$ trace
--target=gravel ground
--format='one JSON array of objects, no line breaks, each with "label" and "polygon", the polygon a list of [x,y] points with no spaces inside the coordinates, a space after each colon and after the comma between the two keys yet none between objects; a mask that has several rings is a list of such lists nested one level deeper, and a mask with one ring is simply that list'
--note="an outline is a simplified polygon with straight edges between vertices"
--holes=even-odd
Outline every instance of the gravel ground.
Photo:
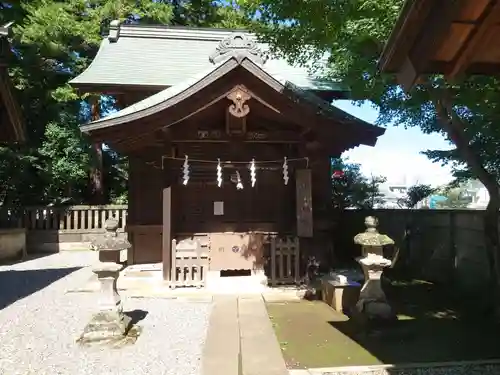
[{"label": "gravel ground", "polygon": [[95,253],[78,252],[52,255],[8,266],[0,266],[0,375],[55,375],[59,374],[76,375],[82,374],[105,375],[139,375],[143,374],[160,375],[166,374],[185,375],[196,375],[200,373],[202,347],[206,333],[211,304],[204,302],[191,302],[163,299],[123,299],[124,311],[142,310],[148,313],[138,324],[144,329],[135,344],[120,349],[98,348],[82,348],[75,343],[96,307],[96,295],[91,293],[64,293],[69,289],[85,283],[90,274],[89,268],[77,269],[95,262]]}]

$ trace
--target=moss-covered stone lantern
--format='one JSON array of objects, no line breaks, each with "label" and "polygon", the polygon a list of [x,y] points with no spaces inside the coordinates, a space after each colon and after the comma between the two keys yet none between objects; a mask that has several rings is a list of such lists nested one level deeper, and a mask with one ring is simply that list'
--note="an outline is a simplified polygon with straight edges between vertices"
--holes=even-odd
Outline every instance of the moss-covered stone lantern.
[{"label": "moss-covered stone lantern", "polygon": [[359,299],[356,305],[356,309],[358,314],[371,321],[377,320],[394,320],[396,317],[387,301],[386,296],[382,288],[381,281],[383,270],[387,267],[391,266],[392,262],[390,259],[386,259],[383,254],[383,247],[394,244],[394,241],[386,235],[379,233],[377,229],[378,221],[375,217],[370,216],[365,218],[366,231],[355,236],[354,242],[362,246],[362,255],[356,259],[361,266],[363,271],[365,280],[360,293]]}]

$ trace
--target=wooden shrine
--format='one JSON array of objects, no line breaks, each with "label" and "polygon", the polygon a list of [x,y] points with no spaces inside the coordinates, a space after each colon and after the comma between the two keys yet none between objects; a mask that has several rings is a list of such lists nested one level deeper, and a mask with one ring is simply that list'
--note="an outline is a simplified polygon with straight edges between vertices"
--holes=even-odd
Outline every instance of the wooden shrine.
[{"label": "wooden shrine", "polygon": [[407,91],[416,83],[421,75],[430,74],[444,74],[449,80],[464,74],[498,74],[500,70],[500,55],[498,51],[496,38],[500,29],[500,3],[496,0],[407,0],[404,5],[388,41],[380,58],[379,67],[382,72],[396,73],[398,82]]},{"label": "wooden shrine", "polygon": [[[330,232],[323,238],[320,222],[327,219],[331,190],[330,157],[338,157],[343,151],[361,144],[373,146],[384,129],[363,122],[332,106],[322,98],[335,97],[335,89],[330,88],[325,92],[305,85],[305,71],[294,70],[284,62],[270,59],[252,36],[241,32],[169,28],[149,28],[138,26],[119,26],[115,23],[92,65],[72,83],[86,91],[92,86],[117,97],[119,101],[129,103],[142,95],[144,99],[104,118],[82,126],[82,131],[90,135],[93,141],[105,143],[115,150],[129,157],[129,212],[127,229],[132,246],[128,259],[130,264],[163,262],[165,278],[170,280],[173,261],[172,245],[186,239],[200,242],[203,254],[209,253],[209,272],[226,272],[234,270],[263,270],[269,238],[290,238],[289,249],[298,249],[294,239],[300,237],[302,253],[317,248],[319,252]],[[148,46],[154,49],[157,43],[170,46],[169,53],[175,57],[193,47],[198,53],[184,56],[185,66],[175,66],[175,73],[186,77],[180,82],[168,85],[178,79],[177,75],[165,78],[164,71],[157,73],[167,87],[107,82],[99,69],[105,70],[106,60],[114,61],[114,70],[121,69],[112,53],[120,54],[120,40],[129,38],[122,48],[128,48],[138,35],[142,35],[140,54],[147,55]],[[146,82],[154,72],[144,72],[135,65],[133,70],[129,67],[132,82],[136,73]],[[295,80],[302,80],[300,86],[273,73],[278,65],[283,75],[294,73]],[[134,64],[134,53],[129,52],[127,64]],[[188,74],[183,69],[191,69],[193,65],[199,70]],[[167,67],[170,61],[161,61]]]}]

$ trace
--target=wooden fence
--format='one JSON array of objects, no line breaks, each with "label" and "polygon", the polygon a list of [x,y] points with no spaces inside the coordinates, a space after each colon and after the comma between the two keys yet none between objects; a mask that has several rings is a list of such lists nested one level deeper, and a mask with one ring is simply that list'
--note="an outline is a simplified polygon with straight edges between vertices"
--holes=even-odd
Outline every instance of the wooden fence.
[{"label": "wooden fence", "polygon": [[79,205],[68,207],[27,207],[19,224],[29,230],[51,230],[74,231],[89,231],[102,230],[104,223],[108,218],[113,217],[119,221],[119,228],[124,229],[126,225],[127,213],[128,205],[116,205],[96,206]]},{"label": "wooden fence", "polygon": [[29,251],[40,252],[55,252],[63,250],[84,250],[89,248],[91,239],[97,233],[101,232],[105,221],[112,216],[120,222],[118,232],[124,235],[127,222],[127,205],[112,205],[98,206],[79,205],[67,207],[29,207],[16,215],[9,212],[5,212],[1,222],[8,222],[10,227],[27,228],[27,247]]},{"label": "wooden fence", "polygon": [[[458,281],[472,287],[484,284],[489,277],[489,263],[484,241],[483,228],[484,211],[478,210],[397,210],[383,209],[368,211],[345,211],[336,218],[332,218],[333,226],[331,234],[335,249],[334,254],[338,259],[328,266],[334,267],[341,266],[344,261],[351,260],[360,254],[360,247],[353,243],[353,237],[358,233],[364,231],[364,216],[373,215],[379,218],[379,232],[387,234],[394,239],[400,251],[399,263],[408,269],[412,276],[433,281],[447,282]],[[88,247],[91,237],[102,230],[103,222],[112,215],[119,220],[120,232],[124,234],[127,221],[127,205],[56,207],[27,207],[19,218],[9,213],[8,221],[15,223],[15,226],[27,229],[27,239],[28,251],[48,251],[71,250]],[[267,259],[266,272],[272,284],[295,283],[300,279],[299,259],[300,255],[298,240],[291,237],[268,241],[266,253]],[[177,285],[194,282],[176,279]],[[175,259],[179,266],[187,260]]]},{"label": "wooden fence", "polygon": [[379,219],[379,232],[389,235],[395,242],[400,251],[397,266],[409,276],[434,282],[459,284],[464,290],[474,290],[487,284],[490,275],[488,256],[485,245],[483,227],[484,210],[398,210],[383,209],[370,211],[346,211],[336,223],[334,231],[335,253],[341,262],[359,255],[360,247],[354,244],[353,237],[358,233],[364,231],[364,216],[373,215]]},{"label": "wooden fence", "polygon": [[273,236],[270,240],[270,274],[269,276],[271,285],[275,286],[278,284],[297,284],[301,281],[300,268],[300,253],[299,238],[294,236],[289,236],[281,238]]},{"label": "wooden fence", "polygon": [[[183,287],[200,287],[205,286],[209,263],[209,254],[206,249],[196,240],[183,240],[178,243],[175,239],[172,241],[171,266],[171,275],[170,288]],[[272,286],[287,284],[299,284],[301,280],[300,269],[300,250],[298,237],[290,236],[283,237],[272,236],[263,244],[269,248],[268,257],[268,266],[267,273],[269,278],[269,282]]]}]

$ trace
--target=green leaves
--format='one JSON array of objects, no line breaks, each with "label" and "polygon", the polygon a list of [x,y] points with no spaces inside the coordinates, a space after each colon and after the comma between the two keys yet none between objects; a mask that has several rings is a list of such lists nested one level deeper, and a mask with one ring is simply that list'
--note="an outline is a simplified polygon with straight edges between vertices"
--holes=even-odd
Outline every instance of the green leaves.
[{"label": "green leaves", "polygon": [[398,205],[400,205],[406,208],[413,208],[424,199],[432,195],[436,190],[429,185],[423,184],[417,184],[409,187],[405,197],[398,201]]},{"label": "green leaves", "polygon": [[365,177],[361,172],[359,164],[349,162],[338,158],[332,166],[334,171],[342,171],[342,175],[332,179],[332,198],[333,208],[342,210],[348,208],[365,208],[363,209],[373,208],[384,203],[383,195],[380,191],[380,185],[386,181],[386,178],[381,176],[372,176],[369,178]]},{"label": "green leaves", "polygon": [[[197,1],[139,0],[24,0],[0,3],[0,25],[15,20],[11,42],[14,53],[10,58],[9,70],[28,129],[29,144],[21,148],[12,147],[1,149],[0,174],[3,184],[0,194],[0,204],[21,204],[42,204],[70,198],[75,202],[86,202],[89,197],[89,171],[95,162],[92,149],[78,128],[79,124],[90,120],[89,110],[81,102],[87,96],[76,92],[68,83],[70,79],[79,74],[88,67],[95,55],[111,21],[117,19],[127,23],[191,25],[210,27],[242,27],[252,22],[239,9],[227,7],[225,3],[206,0]],[[111,150],[103,149],[104,185],[110,199],[123,202],[126,198],[127,161]],[[114,106],[114,101],[103,97],[103,112]]]},{"label": "green leaves", "polygon": [[[369,100],[379,108],[378,125],[417,126],[425,133],[438,132],[448,137],[443,128],[442,119],[438,119],[428,87],[421,85],[412,90],[411,96],[406,96],[395,83],[395,77],[378,73],[377,67],[378,59],[393,28],[404,0],[316,0],[310,1],[244,0],[239,3],[248,15],[258,16],[259,24],[253,29],[278,52],[287,56],[292,62],[303,63],[309,60],[316,60],[325,54],[329,54],[328,67],[319,73],[324,77],[345,83],[350,89],[353,100]],[[453,95],[453,108],[466,125],[465,134],[487,172],[494,175],[500,181],[499,147],[500,143],[500,103],[500,82],[494,77],[474,76],[448,85],[441,76],[432,76],[427,79],[436,88],[447,88]],[[453,163],[457,177],[469,168],[463,152],[434,153],[427,154],[436,161]],[[310,45],[312,50],[304,47]]]}]

